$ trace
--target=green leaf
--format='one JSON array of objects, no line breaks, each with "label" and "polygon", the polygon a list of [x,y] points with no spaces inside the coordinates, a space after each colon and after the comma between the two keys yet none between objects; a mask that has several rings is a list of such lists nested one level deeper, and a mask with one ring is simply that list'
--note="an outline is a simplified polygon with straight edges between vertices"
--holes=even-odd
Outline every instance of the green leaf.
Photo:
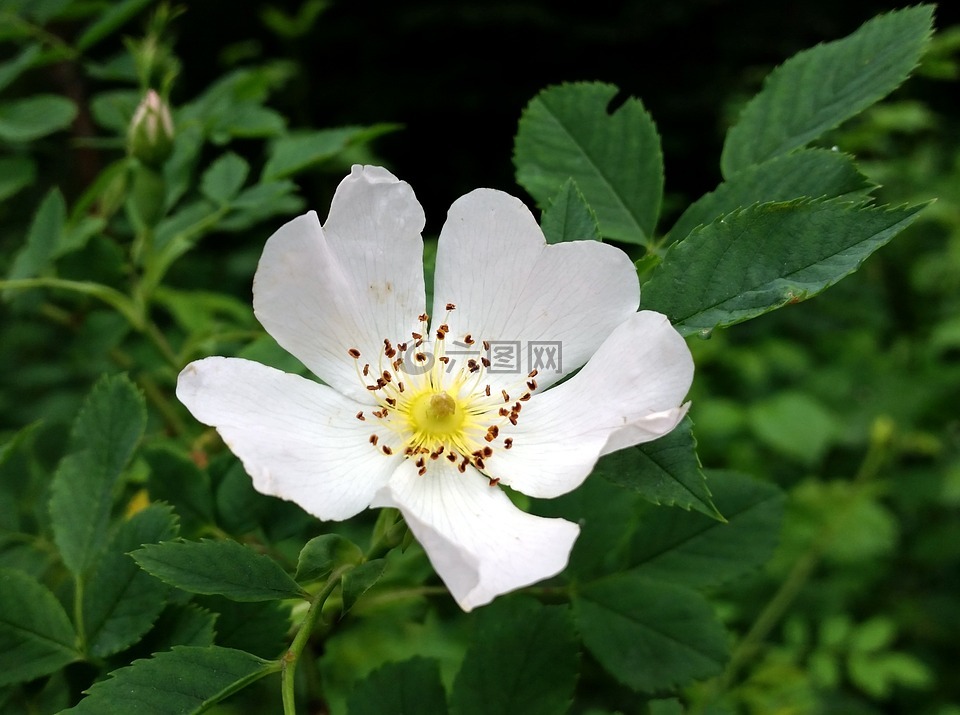
[{"label": "green leaf", "polygon": [[98,659],[113,654],[134,643],[148,631],[163,609],[169,588],[141,570],[127,553],[146,544],[176,537],[177,520],[168,506],[152,505],[136,514],[121,525],[112,539],[105,553],[92,572],[83,592],[82,615],[87,652]]},{"label": "green leaf", "polygon": [[776,486],[733,472],[710,472],[710,480],[717,506],[727,519],[724,523],[702,515],[662,509],[652,509],[645,513],[632,537],[630,563],[635,566],[635,572],[645,577],[696,588],[715,586],[732,581],[765,563],[777,545],[784,505],[784,496]]},{"label": "green leaf", "polygon": [[185,532],[190,533],[213,523],[213,496],[207,473],[199,468],[194,462],[185,455],[168,446],[164,446],[147,450],[144,456],[150,468],[150,473],[147,484],[148,491],[153,500],[164,501],[172,505],[180,518]]},{"label": "green leaf", "polygon": [[630,97],[612,113],[608,110],[619,89],[614,85],[599,83],[577,83],[550,87],[539,93],[524,110],[518,127],[513,156],[518,181],[543,207],[557,194],[567,180],[572,178],[597,216],[602,236],[629,243],[647,244],[657,223],[663,191],[663,169],[659,137],[654,124],[639,99]]},{"label": "green leaf", "polygon": [[200,187],[201,193],[215,203],[220,204],[226,204],[240,192],[249,172],[249,164],[240,156],[232,152],[228,152],[217,159],[203,174]]},{"label": "green leaf", "polygon": [[216,635],[215,642],[219,645],[246,651],[265,658],[277,657],[288,644],[287,635],[290,629],[290,608],[276,601],[249,602],[243,603],[234,601],[218,596],[196,597],[199,604],[216,614]]},{"label": "green leaf", "polygon": [[820,149],[804,149],[744,169],[689,206],[680,217],[664,239],[666,245],[682,239],[698,226],[708,224],[733,211],[759,203],[790,200],[803,197],[820,198],[833,198],[843,196],[849,199],[861,199],[874,185],[859,172],[850,156],[839,152]]},{"label": "green leaf", "polygon": [[218,615],[192,603],[186,604],[168,604],[154,623],[154,627],[137,646],[137,652],[152,653],[168,650],[176,646],[209,646],[214,644],[218,623]]},{"label": "green leaf", "polygon": [[644,578],[636,573],[622,573],[585,586],[576,593],[573,602],[584,644],[605,669],[619,681],[637,691],[652,692],[666,690],[671,691],[697,680],[720,674],[728,656],[726,634],[714,614],[711,606],[700,594],[685,588]]},{"label": "green leaf", "polygon": [[76,104],[63,96],[49,94],[39,94],[26,98],[0,104],[0,139],[12,142],[29,142],[66,128],[73,122],[77,112]]},{"label": "green leaf", "polygon": [[21,571],[3,568],[0,572],[0,686],[26,681],[55,672],[79,657],[75,644],[76,635],[70,622],[59,601],[45,586]]},{"label": "green leaf", "polygon": [[102,12],[95,14],[96,19],[84,30],[76,41],[76,48],[84,52],[115,32],[124,24],[135,17],[153,2],[153,0],[124,0],[120,2],[112,3]]},{"label": "green leaf", "polygon": [[339,534],[325,534],[314,538],[307,542],[300,552],[295,580],[302,583],[321,579],[328,575],[337,567],[348,564],[353,565],[359,564],[363,557],[363,551],[355,544]]},{"label": "green leaf", "polygon": [[831,443],[841,437],[843,430],[842,426],[822,403],[805,392],[795,391],[783,391],[750,406],[747,415],[748,422],[754,434],[762,441],[783,455],[789,457],[811,468],[822,459]]},{"label": "green leaf", "polygon": [[132,704],[136,704],[135,712],[145,715],[191,715],[204,712],[210,705],[217,703],[255,681],[277,670],[278,664],[241,651],[214,646],[206,647],[180,646],[147,659],[135,661],[132,665],[113,671],[108,679],[95,683],[78,705],[62,712],[74,715],[130,715]]},{"label": "green leaf", "polygon": [[342,576],[341,583],[343,604],[342,613],[346,614],[355,604],[382,576],[386,568],[386,559],[376,559],[361,564],[347,572]]},{"label": "green leaf", "polygon": [[141,91],[130,89],[101,91],[93,97],[90,103],[90,108],[93,119],[99,126],[114,133],[119,137],[126,137],[132,120],[143,97]]},{"label": "green leaf", "polygon": [[727,178],[753,164],[757,164],[805,145],[883,98],[903,82],[917,65],[931,35],[933,5],[922,5],[881,15],[869,21],[848,37],[800,52],[771,73],[765,80],[763,90],[747,104],[737,122],[728,132],[721,159],[722,172]]},{"label": "green leaf", "polygon": [[164,582],[192,593],[222,595],[235,601],[261,601],[303,597],[304,594],[296,583],[277,562],[234,541],[172,541],[148,545],[131,554],[141,567]]},{"label": "green leaf", "polygon": [[35,277],[42,273],[50,264],[62,239],[67,216],[66,203],[58,187],[54,187],[48,192],[38,208],[28,232],[25,243],[14,259],[8,278],[12,280]]},{"label": "green leaf", "polygon": [[368,126],[351,126],[319,130],[306,133],[294,133],[283,136],[274,141],[270,148],[270,155],[262,171],[261,181],[268,182],[289,177],[336,156],[349,147],[368,142],[377,137],[401,129],[400,125],[384,123]]},{"label": "green leaf", "polygon": [[448,712],[445,692],[440,677],[439,665],[436,660],[418,657],[397,663],[389,663],[375,670],[355,687],[347,702],[347,712],[352,715],[444,715]]},{"label": "green leaf", "polygon": [[35,61],[40,55],[42,51],[42,46],[36,42],[25,47],[18,55],[11,59],[0,64],[0,91],[5,89],[24,72],[32,67]]},{"label": "green leaf", "polygon": [[36,179],[36,163],[30,157],[22,156],[0,158],[0,201],[3,201],[17,193],[24,188],[33,184]]},{"label": "green leaf", "polygon": [[839,199],[824,201],[800,201],[764,204],[737,211],[691,233],[686,239],[669,248],[661,265],[644,286],[642,307],[665,313],[684,336],[698,331],[706,335],[715,328],[732,325],[814,296],[856,270],[868,256],[913,222],[923,206],[900,208],[853,206]]},{"label": "green leaf", "polygon": [[75,576],[81,577],[96,560],[107,542],[107,528],[114,497],[114,489],[145,429],[146,411],[143,397],[126,375],[104,376],[93,388],[74,423],[71,438],[71,451],[61,462],[53,478],[50,512],[55,540],[65,564]]},{"label": "green leaf", "polygon": [[505,598],[496,601],[476,614],[470,642],[451,694],[451,710],[458,715],[486,715],[490,713],[523,713],[527,715],[550,715],[566,712],[572,700],[579,670],[579,646],[570,609],[566,606],[543,606],[530,598]]},{"label": "green leaf", "polygon": [[696,451],[696,441],[692,433],[692,421],[686,417],[672,432],[654,441],[618,451],[601,458],[594,472],[613,483],[633,490],[652,503],[670,505],[699,511],[713,518],[722,518],[712,500]]},{"label": "green leaf", "polygon": [[548,243],[556,243],[579,240],[600,240],[600,232],[596,214],[587,203],[572,177],[571,178],[566,180],[559,191],[550,201],[548,206],[543,212],[541,218],[541,227]]}]

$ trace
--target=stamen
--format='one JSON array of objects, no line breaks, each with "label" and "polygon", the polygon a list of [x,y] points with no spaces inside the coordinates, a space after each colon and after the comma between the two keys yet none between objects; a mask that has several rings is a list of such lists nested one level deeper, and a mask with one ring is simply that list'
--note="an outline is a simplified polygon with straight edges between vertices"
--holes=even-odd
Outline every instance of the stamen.
[{"label": "stamen", "polygon": [[456,306],[455,304],[451,303],[447,303],[446,306],[446,310],[450,311],[455,310]]},{"label": "stamen", "polygon": [[372,434],[369,438],[370,445],[371,444],[375,446],[376,446],[378,442],[378,437],[376,434]]},{"label": "stamen", "polygon": [[504,441],[504,445],[505,449],[511,449],[513,445],[513,439],[511,438],[505,438]]},{"label": "stamen", "polygon": [[360,420],[361,421],[365,421],[365,418],[362,411],[360,411],[355,415],[356,419]]},{"label": "stamen", "polygon": [[381,449],[385,455],[392,455],[393,451],[392,450],[389,446],[385,445],[383,445]]},{"label": "stamen", "polygon": [[347,353],[353,358],[358,360],[361,355],[361,354],[359,350],[355,348],[350,348]]}]

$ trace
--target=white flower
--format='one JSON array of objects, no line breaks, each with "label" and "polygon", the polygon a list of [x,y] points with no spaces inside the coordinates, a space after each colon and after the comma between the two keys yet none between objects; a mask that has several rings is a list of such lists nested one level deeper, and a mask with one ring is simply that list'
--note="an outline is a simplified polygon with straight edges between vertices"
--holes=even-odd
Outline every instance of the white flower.
[{"label": "white flower", "polygon": [[[410,187],[382,168],[356,166],[337,190],[324,226],[312,211],[285,224],[267,241],[254,280],[254,312],[267,331],[326,385],[242,359],[212,357],[189,364],[180,375],[177,396],[201,422],[214,426],[243,463],[258,491],[291,500],[322,520],[344,520],[370,507],[397,507],[459,605],[466,611],[489,602],[496,596],[555,575],[564,568],[580,528],[572,522],[529,515],[514,506],[500,484],[534,497],[555,497],[578,487],[602,455],[667,434],[683,417],[694,365],[685,343],[662,314],[638,310],[639,286],[634,265],[620,249],[593,240],[547,245],[535,219],[521,201],[497,190],[478,189],[455,201],[441,232],[437,251],[433,319],[428,329],[422,263],[424,214]],[[520,360],[523,372],[498,369],[506,345]],[[577,375],[551,389],[546,389],[579,367]],[[537,372],[529,362],[539,355],[543,364]]]}]

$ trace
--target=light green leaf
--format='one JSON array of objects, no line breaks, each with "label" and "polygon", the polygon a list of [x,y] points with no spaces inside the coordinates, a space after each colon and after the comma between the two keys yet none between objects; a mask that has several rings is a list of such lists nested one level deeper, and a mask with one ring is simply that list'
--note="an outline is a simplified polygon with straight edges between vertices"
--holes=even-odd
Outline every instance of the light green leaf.
[{"label": "light green leaf", "polygon": [[318,164],[339,154],[349,147],[368,142],[377,137],[401,129],[400,125],[382,123],[369,126],[352,126],[289,134],[276,139],[270,147],[270,155],[263,169],[261,181],[267,182],[289,177]]},{"label": "light green leaf", "polygon": [[136,711],[145,715],[192,715],[204,712],[209,707],[266,675],[278,671],[278,663],[264,660],[246,652],[214,646],[206,647],[180,646],[147,659],[134,661],[132,665],[113,671],[108,679],[96,683],[87,691],[88,695],[74,707],[64,711],[62,715],[130,715],[131,703],[136,703]]},{"label": "light green leaf", "polygon": [[50,264],[62,239],[67,216],[66,203],[58,187],[54,187],[48,192],[38,208],[28,231],[25,243],[15,257],[8,276],[12,280],[35,277],[42,273]]},{"label": "light green leaf", "polygon": [[833,198],[843,196],[849,199],[862,199],[874,185],[859,172],[850,156],[839,152],[820,149],[806,149],[771,159],[761,164],[744,169],[689,206],[680,217],[664,239],[665,245],[681,240],[700,225],[706,225],[733,211],[760,203],[791,200],[803,197],[820,198]]},{"label": "light green leaf", "polygon": [[685,588],[644,578],[636,573],[623,573],[584,586],[576,593],[573,602],[584,644],[605,669],[619,681],[635,690],[644,692],[673,691],[694,681],[720,674],[728,657],[727,638],[710,605],[700,594]]},{"label": "light green leaf", "polygon": [[115,133],[119,137],[126,137],[132,119],[143,97],[142,93],[136,90],[127,89],[103,91],[95,95],[90,104],[90,108],[93,119],[100,126]]},{"label": "light green leaf", "polygon": [[776,486],[733,472],[710,472],[710,482],[718,508],[726,518],[725,523],[701,515],[674,510],[652,509],[645,513],[633,535],[630,559],[636,573],[645,577],[696,588],[710,587],[729,582],[759,567],[770,557],[778,542],[784,504],[783,494]]},{"label": "light green leaf", "polygon": [[820,402],[805,392],[795,391],[783,391],[750,406],[747,413],[748,422],[754,434],[762,441],[780,453],[795,460],[799,463],[811,467],[822,459],[831,443],[842,436],[842,427],[829,410]]},{"label": "light green leaf", "polygon": [[152,505],[136,514],[121,525],[111,540],[104,555],[94,568],[83,592],[82,614],[87,653],[99,659],[113,654],[134,643],[148,631],[164,607],[169,588],[141,570],[127,553],[146,544],[176,537],[177,530],[176,519],[168,506]]},{"label": "light green leaf", "polygon": [[76,636],[70,621],[58,600],[45,586],[21,571],[3,568],[0,572],[0,686],[26,681],[55,672],[80,657],[75,645]]},{"label": "light green leaf", "polygon": [[579,240],[600,240],[600,232],[596,214],[587,203],[574,180],[570,178],[562,186],[541,215],[541,227],[548,243],[555,243]]},{"label": "light green leaf", "polygon": [[376,559],[361,564],[345,573],[341,579],[343,604],[342,613],[347,613],[355,604],[382,576],[386,568],[386,559]]},{"label": "light green leaf", "polygon": [[303,583],[323,578],[332,572],[337,567],[348,564],[353,565],[359,564],[363,557],[363,551],[355,544],[339,534],[324,534],[310,540],[300,551],[296,576],[297,581]]},{"label": "light green leaf", "polygon": [[240,155],[229,152],[216,159],[204,173],[201,179],[200,189],[202,194],[217,204],[226,204],[238,194],[244,183],[249,171],[249,165]]},{"label": "light green leaf", "polygon": [[30,157],[22,156],[0,158],[0,202],[14,195],[24,188],[34,183],[36,179],[36,163]]},{"label": "light green leaf", "polygon": [[617,451],[600,459],[594,472],[613,483],[633,490],[652,503],[677,506],[687,509],[694,509],[713,518],[722,518],[712,500],[696,451],[696,442],[692,433],[692,421],[687,417],[672,432],[654,441]]},{"label": "light green leaf", "polygon": [[523,713],[527,715],[552,715],[565,712],[571,703],[579,671],[579,644],[569,606],[543,606],[530,598],[509,598],[498,600],[476,613],[470,642],[451,694],[451,710],[458,715],[487,715],[491,713]]},{"label": "light green leaf", "polygon": [[805,145],[881,99],[902,83],[916,66],[931,36],[933,5],[921,5],[878,16],[844,39],[820,45],[797,54],[767,76],[762,91],[747,104],[737,122],[728,133],[722,153],[721,165],[724,176],[729,178],[739,171]]},{"label": "light green leaf", "polygon": [[216,120],[209,129],[209,134],[213,142],[219,144],[225,144],[232,138],[254,138],[273,137],[282,134],[286,128],[286,121],[282,115],[276,111],[252,102],[243,102],[227,107],[225,112],[217,116]]},{"label": "light green leaf", "polygon": [[697,230],[669,248],[662,263],[644,286],[641,307],[665,313],[684,336],[699,331],[705,335],[717,327],[724,327],[748,320],[788,304],[812,297],[856,270],[868,256],[913,222],[923,206],[901,208],[854,206],[837,199],[826,201],[800,201],[764,204],[737,211]]},{"label": "light green leaf", "polygon": [[416,657],[399,663],[388,663],[375,670],[355,687],[347,702],[347,711],[350,715],[447,715],[446,695],[440,677],[439,663],[435,660],[420,657]]},{"label": "light green leaf", "polygon": [[222,595],[235,601],[261,601],[304,597],[303,593],[296,583],[277,562],[234,541],[172,541],[148,545],[131,554],[141,567],[164,582],[192,593]]},{"label": "light green leaf", "polygon": [[544,207],[569,178],[573,178],[589,206],[596,211],[602,237],[637,244],[647,244],[657,223],[663,191],[663,170],[659,137],[654,124],[639,99],[629,98],[612,113],[608,109],[619,90],[615,85],[599,83],[577,83],[550,87],[539,93],[525,109],[520,120],[514,148],[514,162],[518,182]]},{"label": "light green leaf", "polygon": [[85,51],[115,32],[127,22],[135,17],[153,2],[153,0],[123,0],[111,4],[102,12],[95,14],[96,19],[84,30],[76,41],[77,50]]},{"label": "light green leaf", "polygon": [[75,576],[82,577],[99,556],[107,541],[107,527],[113,502],[114,488],[144,431],[146,422],[146,411],[143,397],[126,376],[104,376],[93,388],[74,423],[71,438],[71,450],[59,465],[53,480],[50,510],[55,540],[65,564]]},{"label": "light green leaf", "polygon": [[62,96],[50,94],[39,94],[26,98],[0,104],[0,139],[12,142],[29,142],[70,126],[78,110],[72,101]]}]

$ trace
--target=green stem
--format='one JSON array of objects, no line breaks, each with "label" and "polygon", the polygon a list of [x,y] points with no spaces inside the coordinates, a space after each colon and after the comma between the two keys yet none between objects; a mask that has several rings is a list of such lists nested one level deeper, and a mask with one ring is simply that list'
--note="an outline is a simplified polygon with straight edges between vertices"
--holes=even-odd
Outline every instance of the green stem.
[{"label": "green stem", "polygon": [[112,288],[95,282],[79,281],[47,277],[6,280],[0,280],[0,290],[19,290],[37,288],[48,288],[61,289],[94,297],[106,303],[115,309],[128,320],[132,327],[138,331],[144,330],[144,322],[142,316],[133,303],[127,296]]},{"label": "green stem", "polygon": [[314,598],[304,619],[291,645],[282,658],[281,671],[281,684],[284,715],[296,715],[295,690],[295,673],[297,664],[322,612],[324,603],[340,583],[341,577],[353,566],[344,566],[331,573],[324,585]]}]

